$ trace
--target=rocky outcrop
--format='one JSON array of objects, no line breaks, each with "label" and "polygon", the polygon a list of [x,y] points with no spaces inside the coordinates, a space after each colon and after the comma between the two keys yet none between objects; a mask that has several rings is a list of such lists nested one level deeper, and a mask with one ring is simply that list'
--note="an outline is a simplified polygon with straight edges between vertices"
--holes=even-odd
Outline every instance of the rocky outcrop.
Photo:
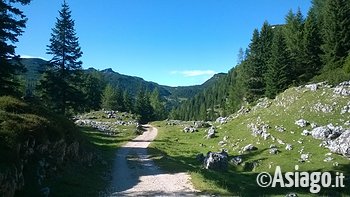
[{"label": "rocky outcrop", "polygon": [[226,171],[228,166],[228,156],[227,152],[223,151],[221,152],[208,152],[205,158],[204,159],[204,166],[206,169],[210,169],[218,171]]},{"label": "rocky outcrop", "polygon": [[350,157],[350,130],[347,130],[344,132],[337,138],[336,139],[329,142],[328,148],[331,152],[341,154],[347,157]]},{"label": "rocky outcrop", "polygon": [[337,95],[348,96],[350,96],[350,81],[346,81],[341,83],[335,87],[333,93]]},{"label": "rocky outcrop", "polygon": [[341,135],[345,130],[340,126],[334,126],[331,124],[326,125],[328,126],[323,126],[314,128],[311,132],[312,137],[316,139],[326,140],[327,139],[334,139]]}]

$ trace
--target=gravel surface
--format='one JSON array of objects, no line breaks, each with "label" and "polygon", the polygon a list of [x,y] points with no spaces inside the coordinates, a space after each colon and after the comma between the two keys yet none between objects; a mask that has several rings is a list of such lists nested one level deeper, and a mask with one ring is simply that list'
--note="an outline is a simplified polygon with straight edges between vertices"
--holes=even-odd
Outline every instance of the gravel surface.
[{"label": "gravel surface", "polygon": [[120,148],[117,151],[112,173],[112,183],[111,196],[195,196],[198,191],[195,190],[190,181],[190,176],[186,173],[174,173],[170,174],[160,170],[150,158],[147,149],[149,145],[155,138],[157,136],[158,130],[150,125],[144,125],[148,129],[144,133]]}]

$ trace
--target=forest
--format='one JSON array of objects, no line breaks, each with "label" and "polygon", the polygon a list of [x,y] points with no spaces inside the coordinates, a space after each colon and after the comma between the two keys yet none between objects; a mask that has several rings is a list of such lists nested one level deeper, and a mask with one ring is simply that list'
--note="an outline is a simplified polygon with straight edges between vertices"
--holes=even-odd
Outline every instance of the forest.
[{"label": "forest", "polygon": [[191,120],[212,120],[220,116],[225,116],[231,114],[240,109],[243,104],[250,103],[253,105],[259,99],[264,97],[273,98],[279,93],[292,86],[298,86],[313,82],[328,81],[331,85],[350,79],[350,58],[349,54],[350,50],[350,2],[345,0],[326,1],[322,0],[313,0],[311,9],[308,12],[307,16],[303,16],[300,10],[295,11],[291,10],[285,15],[285,24],[270,24],[266,20],[260,29],[254,29],[248,49],[240,49],[238,56],[238,64],[228,72],[228,75],[220,79],[212,86],[199,93],[192,99],[186,101],[182,105],[171,111],[170,117],[174,119]]}]

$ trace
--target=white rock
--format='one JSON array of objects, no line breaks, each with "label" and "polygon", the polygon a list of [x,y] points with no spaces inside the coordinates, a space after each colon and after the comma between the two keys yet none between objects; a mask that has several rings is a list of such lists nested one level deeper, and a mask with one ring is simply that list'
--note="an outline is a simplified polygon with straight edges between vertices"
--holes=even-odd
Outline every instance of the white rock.
[{"label": "white rock", "polygon": [[295,124],[299,126],[299,127],[303,127],[307,126],[309,122],[303,119],[298,119],[300,120],[295,121]]}]

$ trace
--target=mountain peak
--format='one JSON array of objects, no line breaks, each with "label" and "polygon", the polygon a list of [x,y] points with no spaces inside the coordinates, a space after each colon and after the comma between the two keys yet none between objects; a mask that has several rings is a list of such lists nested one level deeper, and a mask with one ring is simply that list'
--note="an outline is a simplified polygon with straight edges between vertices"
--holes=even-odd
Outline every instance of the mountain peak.
[{"label": "mountain peak", "polygon": [[108,68],[103,70],[100,72],[107,73],[115,73],[115,70],[114,72],[112,68]]}]

